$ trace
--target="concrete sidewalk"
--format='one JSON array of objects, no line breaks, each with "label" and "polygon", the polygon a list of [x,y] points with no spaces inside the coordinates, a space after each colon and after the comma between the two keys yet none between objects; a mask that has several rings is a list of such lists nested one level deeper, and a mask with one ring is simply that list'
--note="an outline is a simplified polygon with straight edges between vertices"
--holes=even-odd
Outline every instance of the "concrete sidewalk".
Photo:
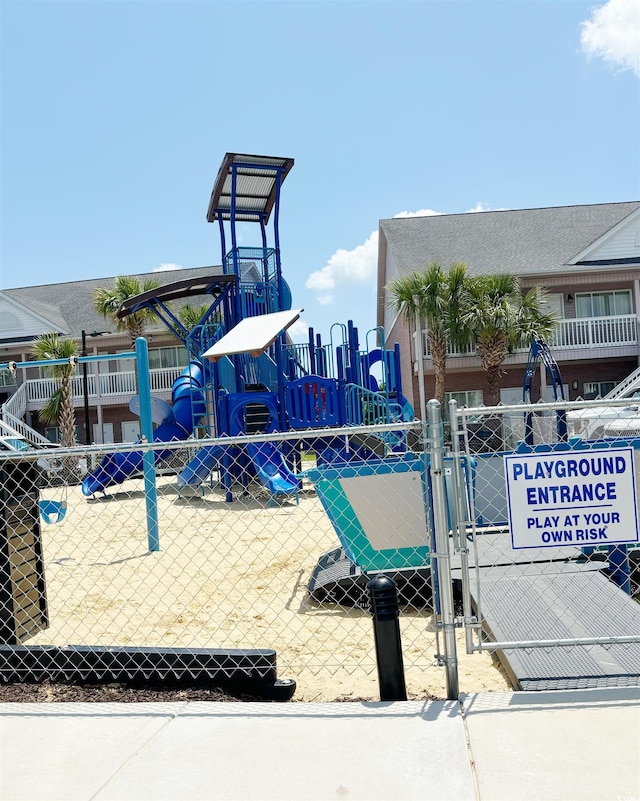
[{"label": "concrete sidewalk", "polygon": [[640,687],[546,693],[488,693],[464,696],[459,702],[353,703],[316,704],[216,703],[123,704],[5,704],[0,706],[0,797],[5,801],[58,799],[143,800],[248,799],[370,801],[377,799],[480,799],[484,801],[542,799],[640,800]]}]

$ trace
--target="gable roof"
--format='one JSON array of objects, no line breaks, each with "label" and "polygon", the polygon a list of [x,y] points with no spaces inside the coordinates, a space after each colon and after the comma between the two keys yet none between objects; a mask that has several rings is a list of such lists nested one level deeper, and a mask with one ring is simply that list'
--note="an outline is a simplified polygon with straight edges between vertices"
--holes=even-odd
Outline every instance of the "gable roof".
[{"label": "gable roof", "polygon": [[455,262],[464,262],[474,274],[505,272],[522,275],[568,271],[577,269],[569,262],[640,207],[640,201],[620,203],[484,212],[380,220],[380,226],[400,275],[425,267],[434,260],[446,267]]},{"label": "gable roof", "polygon": [[[3,295],[37,314],[52,325],[48,330],[79,338],[83,329],[88,333],[96,331],[116,331],[115,324],[94,310],[93,299],[96,288],[113,286],[116,277],[112,277],[0,290]],[[162,286],[182,279],[198,278],[222,272],[222,267],[204,267],[137,274],[133,276],[141,282],[150,279],[157,279]],[[164,328],[159,321],[158,326]],[[202,302],[206,302],[204,295]]]},{"label": "gable roof", "polygon": [[28,326],[40,328],[53,324],[58,326],[58,333],[67,333],[66,324],[56,308],[48,304],[32,299],[28,308],[15,297],[10,296],[6,293],[0,291],[0,298],[4,303],[0,315],[2,315],[2,323],[0,329],[3,334],[13,326],[5,324],[6,316],[8,312],[21,317],[20,323],[23,328],[26,320]]}]

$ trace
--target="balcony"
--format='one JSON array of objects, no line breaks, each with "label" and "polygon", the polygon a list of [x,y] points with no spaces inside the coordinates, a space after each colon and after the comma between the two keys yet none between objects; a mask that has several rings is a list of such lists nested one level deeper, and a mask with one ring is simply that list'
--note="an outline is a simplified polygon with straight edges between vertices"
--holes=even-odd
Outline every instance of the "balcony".
[{"label": "balcony", "polygon": [[[557,329],[548,340],[549,346],[555,351],[572,351],[564,355],[565,359],[585,358],[597,355],[592,352],[599,349],[603,351],[602,356],[615,355],[605,351],[612,349],[632,348],[640,343],[639,322],[637,315],[618,315],[620,316],[567,319],[560,320]],[[476,356],[475,348],[471,347],[460,349],[451,347],[447,354],[452,358],[472,358]],[[426,331],[423,330],[424,358],[430,358]],[[529,348],[517,349],[514,354],[527,354]],[[583,351],[582,356],[578,351]]]},{"label": "balcony", "polygon": [[[130,398],[136,394],[136,376],[134,371],[124,371],[98,374],[89,373],[87,377],[88,397],[91,405],[105,405],[128,404]],[[60,385],[57,380],[48,379],[30,379],[25,382],[27,407],[29,411],[41,409]],[[172,386],[176,379],[184,369],[184,367],[154,369],[149,372],[152,395],[153,394],[165,400],[170,400]],[[83,375],[75,375],[72,380],[74,405],[81,406],[84,402]]]},{"label": "balcony", "polygon": [[634,315],[622,315],[611,317],[580,318],[569,320],[561,320],[558,328],[548,343],[552,348],[587,349],[617,346],[630,346],[638,344],[638,318]]}]

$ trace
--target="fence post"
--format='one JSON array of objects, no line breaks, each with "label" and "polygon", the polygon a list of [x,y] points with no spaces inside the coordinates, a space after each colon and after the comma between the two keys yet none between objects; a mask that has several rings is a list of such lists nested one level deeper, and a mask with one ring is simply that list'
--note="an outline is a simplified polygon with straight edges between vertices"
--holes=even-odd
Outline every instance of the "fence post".
[{"label": "fence post", "polygon": [[456,646],[454,612],[447,518],[447,509],[444,470],[444,454],[443,431],[440,402],[432,398],[427,405],[429,428],[429,445],[431,454],[430,467],[430,474],[433,498],[433,513],[435,534],[440,606],[441,611],[440,616],[444,642],[444,657],[446,673],[447,699],[456,700],[459,694],[457,653]]},{"label": "fence post", "polygon": [[451,428],[453,467],[453,484],[456,497],[455,501],[457,532],[457,539],[454,543],[460,556],[462,595],[466,651],[469,655],[473,653],[473,638],[471,624],[477,621],[472,610],[469,574],[469,549],[467,545],[467,524],[473,502],[471,498],[471,488],[467,498],[467,488],[472,486],[471,473],[472,467],[467,461],[467,470],[466,477],[461,465],[463,455],[460,441],[461,437],[461,432],[458,425],[458,406],[456,400],[452,399],[449,403],[449,412]]},{"label": "fence post", "polygon": [[[153,443],[153,428],[147,340],[142,337],[137,337],[135,345],[140,410],[141,433],[148,443]],[[142,453],[146,508],[147,514],[148,548],[150,552],[156,552],[160,550],[159,537],[156,480],[154,452],[147,448]]]}]

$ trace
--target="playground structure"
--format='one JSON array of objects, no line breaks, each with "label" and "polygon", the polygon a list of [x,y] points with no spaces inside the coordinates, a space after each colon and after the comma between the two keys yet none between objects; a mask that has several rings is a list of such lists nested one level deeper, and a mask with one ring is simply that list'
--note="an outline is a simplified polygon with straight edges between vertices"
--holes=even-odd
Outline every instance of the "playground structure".
[{"label": "playground structure", "polygon": [[[525,371],[523,386],[523,403],[532,404],[532,390],[533,380],[537,371],[539,362],[545,370],[554,394],[554,401],[566,400],[560,370],[548,346],[543,340],[535,339],[531,345]],[[567,442],[567,431],[566,410],[558,409],[556,413],[558,441]],[[533,414],[529,411],[525,416],[525,443],[530,446],[534,444]]]},{"label": "playground structure", "polygon": [[[413,407],[402,394],[399,345],[387,350],[382,329],[375,329],[375,348],[361,348],[358,331],[352,322],[332,326],[328,345],[310,327],[307,344],[293,345],[285,331],[298,317],[300,311],[292,309],[291,291],[283,276],[280,254],[279,211],[282,185],[293,165],[293,159],[227,153],[222,162],[212,192],[207,214],[208,223],[218,222],[221,242],[222,270],[202,279],[175,282],[125,301],[117,315],[122,318],[146,308],[185,344],[190,362],[173,386],[172,405],[153,401],[154,442],[330,428],[414,420]],[[200,449],[178,476],[178,487],[201,485],[216,468],[229,501],[233,500],[234,483],[245,484],[256,476],[273,495],[297,495],[299,487],[299,455],[291,445],[279,448],[271,442],[241,448],[216,446]],[[345,447],[338,437],[325,436],[313,442],[320,464],[360,460],[404,448],[403,433],[392,432]],[[88,497],[142,471],[142,453],[134,451],[108,455],[85,479],[81,488]],[[211,302],[196,326],[188,331],[173,313],[170,302],[195,295],[211,297]],[[260,244],[251,247],[239,246],[239,224],[257,224]],[[130,408],[136,412],[140,402],[133,398]],[[240,335],[245,328],[252,329],[248,337]],[[163,452],[155,451],[156,461]]]},{"label": "playground structure", "polygon": [[[183,340],[190,362],[174,384],[171,405],[153,399],[144,377],[146,360],[137,342],[135,355],[138,360],[139,393],[129,407],[140,414],[143,438],[157,444],[191,441],[195,454],[178,476],[178,487],[199,486],[216,470],[228,503],[255,478],[269,490],[271,504],[275,495],[297,496],[300,485],[299,454],[310,432],[319,431],[312,441],[319,468],[309,475],[342,547],[322,555],[307,589],[314,600],[330,599],[344,572],[350,586],[356,570],[366,579],[366,573],[380,572],[420,579],[406,596],[408,603],[415,595],[452,619],[452,608],[443,609],[438,591],[451,589],[451,579],[439,570],[449,553],[449,538],[457,526],[476,527],[480,551],[476,567],[486,585],[496,579],[496,597],[487,594],[486,614],[494,639],[502,641],[502,651],[520,639],[528,649],[531,633],[518,628],[528,618],[524,607],[511,633],[503,626],[506,593],[494,574],[511,560],[516,579],[521,561],[536,577],[568,563],[571,570],[557,578],[557,599],[580,583],[570,571],[598,574],[579,598],[596,598],[602,587],[618,585],[610,608],[630,609],[627,546],[616,547],[608,552],[611,581],[591,566],[583,571],[583,560],[595,551],[577,546],[550,561],[547,552],[518,560],[503,546],[508,527],[498,508],[506,497],[502,470],[503,454],[470,455],[432,467],[441,420],[434,425],[428,454],[407,453],[404,431],[414,412],[402,393],[398,347],[386,349],[382,330],[376,330],[376,347],[362,349],[353,323],[332,326],[328,345],[310,329],[306,345],[292,345],[285,331],[299,316],[281,272],[279,249],[278,216],[281,185],[293,163],[289,160],[227,154],[216,180],[208,214],[209,222],[219,221],[222,245],[222,270],[200,279],[177,282],[136,297],[121,306],[120,317],[148,308]],[[143,473],[150,551],[159,550],[153,463],[164,455],[164,448],[113,449],[81,483],[85,497]],[[524,400],[530,400],[533,378],[541,361],[551,379],[556,400],[562,399],[562,381],[556,364],[543,342],[534,343],[525,374]],[[173,312],[170,302],[195,295],[211,296],[209,307],[194,329],[187,332]],[[262,247],[238,247],[236,223],[259,223]],[[557,414],[558,450],[580,447],[567,437],[566,419]],[[453,578],[469,574],[463,530],[455,554],[461,559]],[[524,430],[533,437],[532,418],[537,411],[528,405]],[[370,424],[389,428],[364,435],[356,427]],[[621,672],[635,676],[635,665],[620,660]],[[565,644],[581,644],[584,636],[558,637]],[[267,226],[272,222],[274,246],[268,247]],[[231,249],[226,252],[226,224],[230,227]],[[263,439],[242,441],[242,436],[261,434]],[[402,520],[394,518],[392,509],[403,508]],[[525,450],[538,447],[526,436]],[[473,609],[465,608],[465,621],[471,621]],[[635,642],[623,630],[617,638]],[[345,425],[354,428],[353,435],[344,436]],[[637,617],[634,610],[628,626],[632,630]],[[382,376],[379,381],[372,373],[378,366]],[[591,640],[600,641],[603,635],[597,630]],[[215,437],[215,444],[196,441]],[[441,540],[434,550],[433,535]]]}]

